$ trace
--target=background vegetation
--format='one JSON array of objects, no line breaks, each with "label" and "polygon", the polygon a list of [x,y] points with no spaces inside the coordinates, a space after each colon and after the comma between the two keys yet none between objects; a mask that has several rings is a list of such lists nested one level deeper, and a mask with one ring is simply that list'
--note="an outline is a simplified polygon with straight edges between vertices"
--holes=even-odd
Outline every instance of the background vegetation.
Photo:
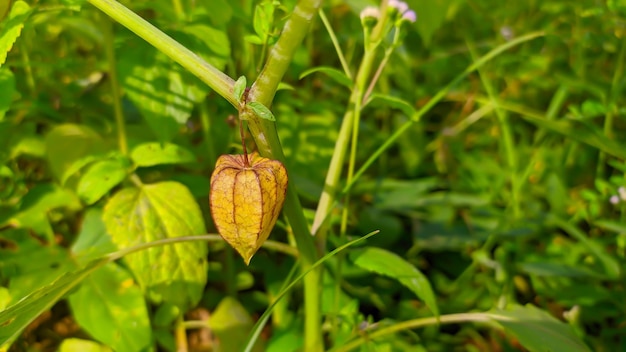
[{"label": "background vegetation", "polygon": [[[244,348],[273,351],[309,350],[303,342],[311,324],[324,334],[323,349],[383,351],[414,351],[626,350],[626,295],[623,278],[626,253],[626,111],[624,95],[626,52],[626,4],[623,0],[537,1],[506,3],[490,0],[406,1],[419,17],[415,24],[404,24],[405,36],[381,72],[371,100],[359,111],[357,143],[338,153],[342,123],[355,108],[349,104],[358,85],[353,78],[364,61],[364,34],[359,14],[366,5],[380,5],[361,0],[325,1],[320,9],[329,26],[316,16],[303,42],[298,44],[271,107],[293,187],[300,199],[308,226],[312,225],[328,175],[344,170],[338,188],[352,187],[328,206],[327,242],[317,240],[317,257],[376,230],[381,232],[325,260],[311,275],[318,274],[320,320],[312,320],[304,299],[311,282],[297,283],[275,307],[264,329],[252,327],[297,273],[300,243],[293,218],[280,219],[266,246],[247,265],[215,235],[208,207],[209,179],[218,155],[241,151],[236,108],[188,71],[87,2],[50,0],[0,2],[0,257],[0,344],[13,351],[196,350],[236,351]],[[252,83],[259,75],[297,1],[158,0],[121,2],[231,78],[246,76]],[[388,35],[375,55],[370,81],[393,37]],[[337,171],[328,167],[337,153],[346,156]],[[336,39],[345,59],[343,66],[332,39]],[[249,148],[260,136],[251,128]]]}]

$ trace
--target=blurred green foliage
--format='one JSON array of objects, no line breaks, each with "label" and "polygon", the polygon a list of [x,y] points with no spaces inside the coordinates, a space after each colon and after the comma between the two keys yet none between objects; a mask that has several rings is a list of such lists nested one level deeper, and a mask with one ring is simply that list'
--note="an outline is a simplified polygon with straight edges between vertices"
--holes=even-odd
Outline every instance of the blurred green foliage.
[{"label": "blurred green foliage", "polygon": [[[349,205],[349,235],[356,237],[377,229],[381,232],[344,259],[331,258],[324,281],[322,310],[329,321],[340,317],[338,329],[328,332],[329,345],[338,346],[351,339],[399,321],[431,317],[436,306],[442,314],[488,311],[556,325],[547,312],[565,323],[594,351],[626,351],[626,308],[624,274],[626,259],[626,1],[557,0],[504,3],[491,0],[408,1],[419,17],[380,77],[376,92],[405,102],[393,105],[383,99],[364,108],[356,164],[363,163],[399,128],[410,120],[405,107],[419,109],[468,66],[491,49],[529,32],[544,31],[544,35],[502,54],[452,88],[438,105],[411,126],[356,182]],[[240,149],[231,106],[174,62],[83,1],[12,1],[11,11],[0,6],[0,54],[9,53],[5,61],[0,59],[0,307],[10,307],[39,288],[49,290],[30,313],[48,311],[41,321],[15,320],[27,329],[13,343],[12,350],[135,351],[157,344],[166,351],[176,348],[175,326],[180,307],[187,316],[191,348],[238,349],[255,319],[277,295],[295,259],[277,252],[262,250],[247,268],[221,243],[191,242],[144,251],[117,263],[101,261],[102,255],[115,252],[118,244],[213,232],[208,206],[208,178],[218,155]],[[297,52],[272,107],[290,173],[310,219],[318,201],[350,92],[337,72],[319,67],[341,68],[328,32],[316,20],[308,37]],[[122,3],[232,77],[255,78],[296,1],[213,1],[159,0]],[[366,344],[374,351],[507,351],[543,348],[510,325],[513,335],[477,324],[450,324],[400,332]],[[326,1],[323,6],[352,70],[356,69],[364,51],[359,12],[371,2],[362,0]],[[302,341],[301,295],[292,294],[277,306],[266,334],[255,348],[271,351],[296,350]],[[330,249],[342,244],[335,235],[340,219],[340,206],[331,215]],[[289,228],[285,224],[272,235],[273,240],[289,242]],[[435,291],[436,305],[416,287],[425,283]],[[511,312],[496,310],[509,304],[541,307]],[[123,116],[127,146],[120,144],[118,116]],[[139,178],[150,189],[132,191]],[[155,286],[166,286],[160,293],[148,292]],[[132,238],[137,227],[144,235]],[[3,338],[16,337],[6,329]],[[217,339],[205,335],[209,327]],[[341,265],[340,282],[334,274]],[[114,109],[119,97],[121,114]]]}]

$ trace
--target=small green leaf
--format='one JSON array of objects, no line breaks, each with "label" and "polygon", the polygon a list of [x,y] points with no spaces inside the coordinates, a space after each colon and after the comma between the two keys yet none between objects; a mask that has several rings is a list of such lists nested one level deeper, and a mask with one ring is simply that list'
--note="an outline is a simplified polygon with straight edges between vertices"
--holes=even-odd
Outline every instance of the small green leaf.
[{"label": "small green leaf", "polygon": [[307,76],[313,73],[320,72],[325,74],[329,76],[333,80],[338,83],[348,88],[352,88],[353,82],[346,76],[344,72],[332,67],[321,66],[319,67],[315,67],[307,70],[300,74],[299,79],[302,79]]},{"label": "small green leaf", "polygon": [[439,312],[434,293],[428,280],[419,270],[399,256],[393,253],[380,248],[370,247],[355,250],[349,254],[354,264],[364,269],[381,274],[395,279],[415,293],[421,299],[422,299],[435,316],[439,316]]},{"label": "small green leaf", "polygon": [[[120,352],[126,351],[130,352],[144,350],[151,342],[151,327],[146,304],[141,289],[136,285],[128,272],[115,263],[109,263],[94,271],[83,283],[76,292],[69,296],[69,303],[74,317],[79,325],[94,338]],[[98,304],[93,304],[94,297],[100,297]]]},{"label": "small green leaf", "polygon": [[3,28],[0,32],[0,67],[5,63],[8,53],[17,39],[20,35],[26,21],[32,11],[29,5],[23,1],[16,1],[13,5],[7,18],[0,23],[0,28]]},{"label": "small green leaf", "polygon": [[237,101],[241,103],[243,95],[247,86],[246,76],[240,76],[235,83],[234,86],[233,91],[234,89],[234,95]]},{"label": "small green leaf", "polygon": [[245,41],[252,44],[258,45],[262,45],[263,43],[263,41],[259,36],[255,35],[245,35],[244,38]]},{"label": "small green leaf", "polygon": [[262,104],[258,102],[251,102],[246,104],[255,114],[261,118],[271,121],[276,121],[274,116],[270,110]]},{"label": "small green leaf", "polygon": [[404,100],[390,95],[378,94],[373,94],[368,100],[365,105],[372,104],[377,107],[381,103],[386,104],[394,108],[399,109],[405,114],[410,117],[417,113],[416,112],[415,108],[409,103]]},{"label": "small green leaf", "polygon": [[[240,302],[233,298],[227,296],[218,304],[209,321],[210,326],[216,337],[222,342],[220,348],[222,351],[242,351],[246,340],[253,326],[254,321],[247,310]],[[252,351],[264,351],[259,340],[255,345]]]},{"label": "small green leaf", "polygon": [[517,338],[524,347],[530,351],[573,352],[586,352],[591,351],[580,339],[570,326],[556,319],[547,313],[531,305],[524,306],[515,306],[511,309],[503,310],[494,310],[489,316]]},{"label": "small green leaf", "polygon": [[97,162],[90,166],[80,180],[77,187],[77,195],[87,204],[92,204],[96,202],[114,187],[126,178],[127,172],[125,163],[118,159],[110,159]]},{"label": "small green leaf", "polygon": [[116,247],[113,243],[111,238],[106,231],[105,225],[102,219],[102,209],[92,207],[87,209],[83,217],[80,232],[71,248],[71,252],[74,258],[78,263],[82,263],[102,257],[102,256],[116,251]]},{"label": "small green leaf", "polygon": [[149,143],[140,144],[131,151],[131,158],[136,165],[142,167],[146,167],[164,164],[178,164],[191,163],[196,161],[195,155],[187,149],[181,146],[171,143],[163,143],[165,144],[153,142]]},{"label": "small green leaf", "polygon": [[55,127],[46,135],[45,140],[47,158],[51,169],[53,173],[62,184],[66,182],[68,178],[85,166],[96,159],[104,150],[102,138],[92,129],[83,125],[68,124],[64,124]]},{"label": "small green leaf", "polygon": [[[206,232],[203,217],[199,207],[187,188],[176,182],[162,182],[143,186],[139,189],[135,188],[126,188],[115,194],[106,205],[103,216],[107,229],[116,244],[122,249],[160,239],[202,234]],[[150,294],[152,299],[158,302],[162,300],[173,304],[184,310],[197,304],[202,294],[207,276],[207,243],[190,243],[186,242],[151,248],[127,255],[125,261],[143,288]]]},{"label": "small green leaf", "polygon": [[159,140],[163,142],[168,142],[177,134],[182,124],[185,124],[191,115],[194,105],[205,98],[207,88],[194,83],[198,81],[182,68],[176,64],[145,42],[133,38],[126,43],[118,54],[119,69],[120,79],[126,95],[134,104]]}]

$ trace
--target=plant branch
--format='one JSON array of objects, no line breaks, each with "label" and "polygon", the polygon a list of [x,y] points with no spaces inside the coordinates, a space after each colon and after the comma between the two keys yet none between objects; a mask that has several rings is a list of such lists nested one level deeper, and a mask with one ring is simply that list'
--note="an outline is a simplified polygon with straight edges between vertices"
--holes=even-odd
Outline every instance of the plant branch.
[{"label": "plant branch", "polygon": [[[266,106],[270,107],[278,87],[288,67],[295,52],[308,32],[311,23],[321,4],[321,0],[299,0],[284,27],[281,36],[270,52],[265,66],[249,91],[247,102],[258,102]],[[286,216],[292,228],[300,256],[303,272],[308,270],[317,260],[318,255],[294,185],[289,183],[283,212]],[[305,294],[305,334],[304,350],[314,352],[323,350],[321,329],[320,292],[321,268],[312,271],[304,278]],[[262,119],[254,114],[247,114],[248,127],[262,156],[269,157],[285,163],[285,159],[274,122]]]},{"label": "plant branch", "polygon": [[93,5],[109,16],[114,20],[130,30],[185,68],[205,83],[234,106],[237,108],[238,104],[233,95],[233,90],[234,80],[167,35],[139,16],[115,0],[87,0]]}]

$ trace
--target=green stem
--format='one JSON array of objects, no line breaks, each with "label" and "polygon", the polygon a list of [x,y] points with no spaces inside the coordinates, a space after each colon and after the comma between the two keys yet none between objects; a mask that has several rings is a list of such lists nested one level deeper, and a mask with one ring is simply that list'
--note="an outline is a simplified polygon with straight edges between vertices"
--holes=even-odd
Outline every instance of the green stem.
[{"label": "green stem", "polygon": [[24,41],[18,41],[20,46],[20,51],[23,63],[24,72],[26,76],[26,82],[29,92],[30,96],[34,98],[37,94],[36,90],[36,86],[33,73],[31,64],[30,59],[26,45]]},{"label": "green stem", "polygon": [[172,0],[172,3],[177,19],[181,20],[184,19],[184,10],[182,5],[181,0]]},{"label": "green stem", "polygon": [[186,328],[182,314],[176,318],[175,332],[176,350],[178,352],[188,352],[188,345],[186,332]]},{"label": "green stem", "polygon": [[337,38],[323,10],[321,8],[318,12],[321,19],[324,25],[335,48],[335,50],[339,59],[345,74],[348,78],[352,80],[352,74],[350,70],[349,66],[342,51]]},{"label": "green stem", "polygon": [[373,163],[382,153],[395,143],[395,141],[415,123],[421,120],[421,117],[429,111],[440,101],[445,97],[448,92],[472,72],[503,52],[513,47],[541,36],[546,35],[541,31],[537,31],[517,38],[492,50],[477,60],[442,89],[419,110],[412,115],[410,120],[406,122],[395,131],[368,159],[360,168],[356,173],[352,182],[346,184],[342,191],[342,194],[348,192],[354,184],[360,177]]},{"label": "green stem", "polygon": [[[515,152],[515,148],[508,116],[505,110],[494,104],[499,99],[492,84],[481,68],[477,68],[479,76],[491,102],[496,106],[495,110],[497,119],[501,130],[501,137],[500,142],[504,151],[508,170],[510,176],[511,190],[511,198],[510,203],[512,206],[514,216],[517,220],[521,217],[520,202],[520,183],[517,176],[518,168],[517,156]],[[468,48],[473,60],[476,61],[478,57],[474,45],[468,40],[466,40]]]},{"label": "green stem", "polygon": [[[282,79],[295,52],[308,32],[312,20],[321,4],[321,0],[300,0],[295,7],[277,42],[271,50],[264,68],[252,86],[248,95],[247,101],[254,101],[270,107],[279,84]],[[308,270],[316,261],[318,257],[294,184],[290,181],[288,188],[283,212],[284,212],[292,228],[301,260],[303,272]],[[314,352],[323,350],[321,327],[320,292],[321,268],[312,271],[304,278],[305,296],[305,313],[304,350]],[[274,123],[260,118],[252,113],[246,117],[249,128],[261,155],[285,162],[285,158]]]},{"label": "green stem", "polygon": [[[363,97],[363,93],[371,74],[376,55],[376,50],[382,39],[385,33],[384,31],[387,26],[387,17],[385,14],[373,30],[365,44],[365,52],[360,65],[352,91],[349,102],[349,106],[344,117],[335,146],[325,181],[324,188],[317,207],[312,228],[312,232],[316,237],[316,242],[319,251],[323,251],[325,248],[328,226],[326,220],[336,199],[338,185],[345,156],[348,145],[348,140],[352,133],[353,126],[358,126],[360,114],[355,114],[354,106],[359,106],[359,111]],[[386,14],[383,6],[383,13]]]},{"label": "green stem", "polygon": [[128,155],[128,148],[124,116],[121,101],[121,95],[117,72],[113,31],[113,25],[109,18],[105,18],[101,21],[103,24],[103,29],[105,41],[105,54],[108,64],[108,73],[110,81],[113,106],[117,133],[118,145],[119,149],[123,155]]},{"label": "green stem", "polygon": [[199,103],[199,110],[202,130],[204,142],[206,149],[206,161],[208,165],[215,165],[217,158],[217,156],[213,142],[213,139],[211,133],[211,125],[210,113],[206,102]]},{"label": "green stem", "polygon": [[115,0],[87,0],[93,5],[152,45],[160,51],[181,65],[205,83],[234,106],[237,107],[238,103],[233,95],[233,90],[234,80],[167,35]]},{"label": "green stem", "polygon": [[492,314],[486,313],[462,313],[460,314],[451,314],[438,317],[432,317],[416,319],[395,324],[375,331],[371,333],[363,332],[364,336],[349,342],[338,348],[330,350],[333,352],[346,352],[354,349],[369,341],[380,337],[392,335],[398,332],[432,325],[445,324],[472,322],[488,322],[493,321]]}]

